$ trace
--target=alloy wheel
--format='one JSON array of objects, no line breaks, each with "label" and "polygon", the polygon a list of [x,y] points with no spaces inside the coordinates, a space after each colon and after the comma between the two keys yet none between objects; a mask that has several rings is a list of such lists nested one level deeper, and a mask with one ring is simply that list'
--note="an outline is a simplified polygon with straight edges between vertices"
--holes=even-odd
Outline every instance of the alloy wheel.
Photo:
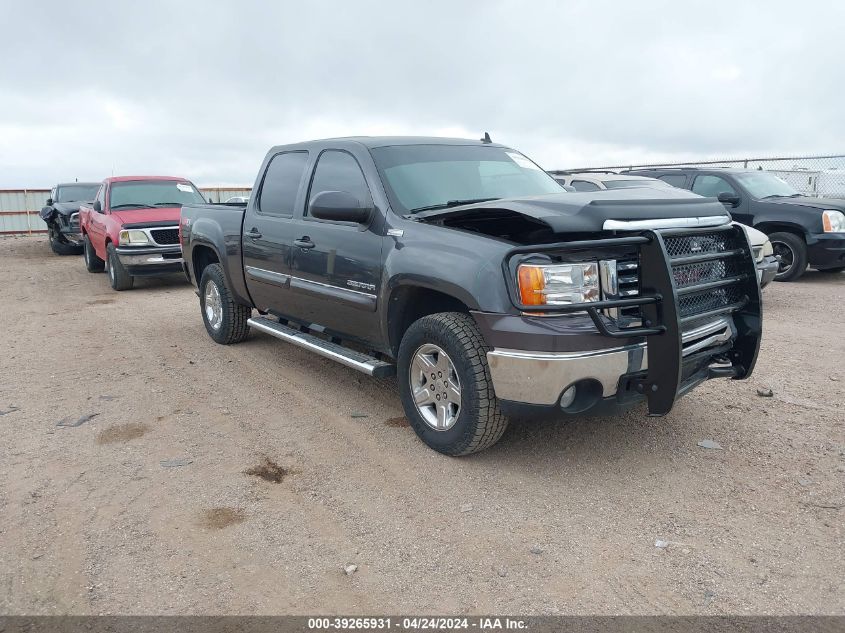
[{"label": "alloy wheel", "polygon": [[204,296],[204,311],[207,321],[213,330],[219,330],[222,324],[223,314],[223,308],[220,293],[216,285],[212,280],[206,284]]},{"label": "alloy wheel", "polygon": [[461,385],[454,365],[444,350],[433,344],[424,344],[414,353],[409,371],[410,384],[416,408],[427,425],[438,431],[446,431],[453,427],[459,417],[461,406]]}]

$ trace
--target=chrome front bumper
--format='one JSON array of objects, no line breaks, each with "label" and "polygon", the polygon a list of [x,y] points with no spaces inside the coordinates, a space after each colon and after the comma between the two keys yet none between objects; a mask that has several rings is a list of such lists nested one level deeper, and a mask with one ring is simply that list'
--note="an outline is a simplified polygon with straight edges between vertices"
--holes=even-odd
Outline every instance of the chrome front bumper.
[{"label": "chrome front bumper", "polygon": [[[647,344],[643,342],[638,344],[599,350],[566,353],[497,349],[488,352],[487,357],[496,396],[503,400],[536,405],[555,405],[564,391],[574,383],[584,380],[595,380],[601,385],[602,397],[611,397],[616,395],[620,377],[648,369]],[[726,343],[736,336],[736,331],[731,318],[723,317],[682,333],[684,356]]]},{"label": "chrome front bumper", "polygon": [[117,256],[122,264],[127,267],[148,266],[158,266],[174,264],[182,266],[181,247],[177,247],[143,248],[123,247],[116,249]]}]

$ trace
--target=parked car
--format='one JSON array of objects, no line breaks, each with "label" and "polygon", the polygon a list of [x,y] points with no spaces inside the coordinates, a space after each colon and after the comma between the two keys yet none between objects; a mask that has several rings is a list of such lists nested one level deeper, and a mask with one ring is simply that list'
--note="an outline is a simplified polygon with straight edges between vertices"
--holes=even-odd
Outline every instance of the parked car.
[{"label": "parked car", "polygon": [[792,281],[801,277],[809,266],[823,272],[840,272],[845,270],[845,200],[804,196],[779,177],[767,171],[730,168],[708,168],[661,168],[632,170],[631,174],[658,178],[674,186],[690,190],[701,195],[717,198],[724,203],[738,222],[758,229],[768,235],[780,263],[776,281]]},{"label": "parked car", "polygon": [[92,201],[101,183],[74,182],[57,184],[51,189],[50,196],[38,215],[47,223],[49,244],[54,253],[61,255],[80,254],[83,248],[79,226],[78,212],[81,202]]},{"label": "parked car", "polygon": [[374,376],[396,375],[405,414],[419,437],[433,449],[451,455],[464,455],[489,447],[501,437],[510,415],[568,415],[627,407],[645,399],[650,415],[668,414],[677,398],[710,377],[748,378],[755,364],[761,333],[761,301],[748,239],[720,203],[668,187],[658,202],[648,188],[570,194],[525,156],[503,145],[457,139],[368,137],[315,141],[271,148],[263,161],[250,202],[244,207],[199,204],[183,206],[180,226],[186,275],[197,288],[202,318],[210,338],[221,344],[240,343],[252,328]]},{"label": "parked car", "polygon": [[83,253],[86,267],[89,272],[107,271],[111,287],[119,291],[133,288],[135,276],[153,276],[179,272],[183,269],[178,233],[180,208],[183,204],[204,202],[204,198],[193,184],[184,178],[150,176],[109,177],[100,184],[93,203],[81,205],[79,213],[84,248]]},{"label": "parked car", "polygon": [[571,172],[565,171],[551,171],[550,173],[560,184],[573,187],[577,191],[585,192],[612,189],[649,186],[659,188],[664,188],[670,185],[658,179],[612,172],[594,171]]},{"label": "parked car", "polygon": [[229,198],[225,202],[225,204],[243,204],[248,203],[249,197],[239,196],[234,196]]}]

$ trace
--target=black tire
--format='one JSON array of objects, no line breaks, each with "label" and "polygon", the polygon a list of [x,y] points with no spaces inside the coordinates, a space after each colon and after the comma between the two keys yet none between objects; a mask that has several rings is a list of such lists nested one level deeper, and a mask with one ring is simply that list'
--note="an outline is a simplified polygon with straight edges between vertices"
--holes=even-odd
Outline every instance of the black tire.
[{"label": "black tire", "polygon": [[[225,345],[239,343],[246,339],[250,329],[247,322],[252,313],[252,308],[235,302],[225,282],[225,278],[222,267],[218,264],[211,264],[203,270],[199,285],[199,295],[202,318],[209,336],[216,342]],[[206,303],[209,284],[213,284],[219,296],[220,310],[220,322],[213,324],[210,318]]]},{"label": "black tire", "polygon": [[87,234],[83,236],[83,255],[86,268],[90,273],[96,273],[103,272],[106,263],[98,257],[93,247]]},{"label": "black tire", "polygon": [[795,281],[805,273],[808,264],[806,244],[802,238],[792,233],[784,232],[777,232],[769,235],[769,239],[772,244],[775,255],[781,255],[781,267],[774,281],[785,282]]},{"label": "black tire", "polygon": [[838,267],[822,269],[818,269],[818,272],[823,273],[840,273],[844,271],[845,271],[845,266],[841,266],[843,267]]},{"label": "black tire", "polygon": [[[500,439],[509,422],[501,412],[494,391],[486,354],[489,349],[472,317],[464,313],[446,312],[423,317],[412,324],[402,338],[398,356],[397,377],[401,399],[406,416],[420,439],[433,449],[441,453],[453,456],[467,455],[490,447]],[[445,430],[437,430],[427,422],[414,402],[412,366],[416,353],[428,345],[433,345],[443,350],[451,361],[459,382],[460,407],[453,425]],[[439,378],[431,383],[439,385]]]},{"label": "black tire", "polygon": [[83,246],[78,244],[73,244],[63,240],[63,238],[51,227],[48,231],[48,237],[51,249],[55,254],[64,256],[67,255],[78,255],[83,253]]},{"label": "black tire", "polygon": [[116,250],[113,244],[110,242],[107,246],[107,271],[111,287],[117,291],[122,291],[132,289],[134,285],[134,277],[129,274],[117,256]]}]

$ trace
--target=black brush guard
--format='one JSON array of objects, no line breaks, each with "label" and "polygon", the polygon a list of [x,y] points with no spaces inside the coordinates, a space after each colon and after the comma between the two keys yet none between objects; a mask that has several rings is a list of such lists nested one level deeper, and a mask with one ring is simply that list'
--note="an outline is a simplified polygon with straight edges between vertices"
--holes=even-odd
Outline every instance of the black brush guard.
[{"label": "black brush guard", "polygon": [[[524,312],[562,314],[587,311],[601,335],[618,339],[646,337],[649,369],[644,374],[633,378],[631,387],[646,396],[650,416],[667,415],[678,397],[702,380],[721,376],[744,380],[752,373],[758,354],[762,330],[761,296],[754,262],[745,232],[737,225],[713,228],[641,231],[631,236],[515,247],[504,256],[503,267],[509,296],[515,307]],[[611,258],[614,250],[633,246],[639,249],[639,295],[634,297],[566,305],[540,306],[522,304],[516,282],[516,268],[526,255],[588,251],[592,253],[606,251]],[[706,362],[703,369],[684,379],[684,360],[682,336],[684,325],[728,314],[732,315],[737,334],[732,345],[720,352],[731,362],[713,366]],[[681,236],[693,239],[719,235],[741,246],[717,252],[693,253],[674,257],[667,251],[666,240]],[[673,268],[707,262],[713,263],[731,261],[731,274],[720,279],[678,287]],[[688,316],[680,314],[679,300],[711,289],[729,288],[737,301]],[[600,311],[612,308],[627,308],[639,306],[643,317],[640,326],[620,328]],[[716,354],[711,350],[705,350],[710,359]]]}]

